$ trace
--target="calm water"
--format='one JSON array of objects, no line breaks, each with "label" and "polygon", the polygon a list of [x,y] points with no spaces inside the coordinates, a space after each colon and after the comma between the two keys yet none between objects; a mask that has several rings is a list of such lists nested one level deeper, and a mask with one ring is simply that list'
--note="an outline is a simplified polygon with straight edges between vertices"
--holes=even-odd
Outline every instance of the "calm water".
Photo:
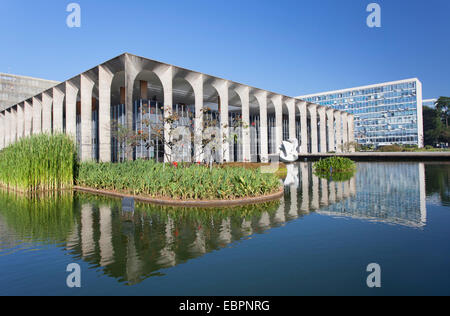
[{"label": "calm water", "polygon": [[[54,295],[128,294],[151,295],[289,295],[318,294],[335,295],[356,294],[367,295],[390,294],[450,294],[450,168],[450,164],[404,163],[358,163],[358,172],[351,180],[340,182],[318,178],[312,174],[310,163],[291,165],[284,199],[279,202],[237,209],[206,210],[165,208],[138,204],[134,213],[123,212],[120,201],[83,194],[69,194],[57,198],[47,197],[29,200],[0,191],[0,295],[23,294]],[[82,289],[71,289],[66,286],[66,266],[77,262],[82,268]],[[382,270],[382,289],[369,289],[366,285],[368,263],[379,263]]]}]

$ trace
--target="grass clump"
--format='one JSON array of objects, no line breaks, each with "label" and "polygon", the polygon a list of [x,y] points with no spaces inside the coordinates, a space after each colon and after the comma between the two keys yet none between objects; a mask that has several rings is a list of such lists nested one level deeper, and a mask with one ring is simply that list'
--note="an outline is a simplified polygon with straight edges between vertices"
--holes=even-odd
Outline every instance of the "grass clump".
[{"label": "grass clump", "polygon": [[211,169],[206,166],[197,165],[183,166],[166,165],[152,161],[137,160],[119,164],[111,163],[82,163],[79,167],[78,176],[76,180],[77,185],[91,188],[116,191],[122,193],[137,195],[143,195],[158,198],[166,198],[186,200],[196,200],[233,199],[266,195],[280,190],[280,183],[278,177],[272,174],[264,174],[256,169],[247,169],[238,167],[218,168]]},{"label": "grass clump", "polygon": [[331,157],[324,159],[322,159],[313,165],[314,170],[319,173],[343,173],[354,172],[356,168],[355,162],[347,158],[343,157],[339,157],[335,156],[336,157]]},{"label": "grass clump", "polygon": [[354,175],[356,170],[356,166],[355,162],[347,158],[335,156],[320,160],[313,165],[313,168],[317,176],[323,178],[328,178],[332,177],[333,181],[341,182],[350,180]]},{"label": "grass clump", "polygon": [[76,161],[76,148],[71,138],[63,134],[47,135],[46,133],[25,138],[6,148],[0,151],[0,184],[19,191],[45,191],[69,188],[73,187],[74,172]]}]

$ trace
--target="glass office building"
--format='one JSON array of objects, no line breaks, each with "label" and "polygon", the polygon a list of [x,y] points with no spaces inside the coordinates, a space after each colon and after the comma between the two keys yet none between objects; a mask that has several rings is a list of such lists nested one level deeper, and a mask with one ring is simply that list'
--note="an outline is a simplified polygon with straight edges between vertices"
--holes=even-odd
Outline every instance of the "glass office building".
[{"label": "glass office building", "polygon": [[355,138],[359,144],[366,145],[380,146],[393,144],[414,145],[423,147],[422,91],[422,83],[416,78],[353,88],[308,95],[298,97],[304,100],[347,112],[353,114],[355,118]]}]

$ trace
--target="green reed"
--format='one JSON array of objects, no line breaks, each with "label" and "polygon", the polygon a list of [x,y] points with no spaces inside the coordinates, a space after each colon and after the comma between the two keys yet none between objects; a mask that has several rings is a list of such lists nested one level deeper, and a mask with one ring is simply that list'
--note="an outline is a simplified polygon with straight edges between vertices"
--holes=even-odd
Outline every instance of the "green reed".
[{"label": "green reed", "polygon": [[73,191],[57,192],[52,192],[23,194],[15,192],[10,192],[0,189],[0,221],[13,231],[18,238],[23,241],[30,241],[41,242],[45,244],[64,241],[71,232],[75,224],[75,217],[73,209]]},{"label": "green reed", "polygon": [[138,160],[118,164],[110,163],[96,163],[92,162],[82,163],[79,167],[76,184],[80,186],[117,191],[123,193],[156,197],[166,197],[175,199],[194,200],[230,199],[260,196],[276,192],[280,187],[280,182],[275,174],[262,174],[259,170],[236,167],[224,168],[211,168],[195,165],[177,167],[149,161]]},{"label": "green reed", "polygon": [[64,189],[73,187],[74,170],[76,163],[76,148],[71,138],[63,134],[47,135],[46,133],[25,138],[12,145],[0,151],[0,184],[7,187],[21,191],[43,191]]}]

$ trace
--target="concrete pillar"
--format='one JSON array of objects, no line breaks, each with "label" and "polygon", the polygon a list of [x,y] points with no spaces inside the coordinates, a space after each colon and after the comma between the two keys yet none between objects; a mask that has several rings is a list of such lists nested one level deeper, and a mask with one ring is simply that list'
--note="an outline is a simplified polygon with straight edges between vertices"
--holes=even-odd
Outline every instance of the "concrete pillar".
[{"label": "concrete pillar", "polygon": [[11,117],[10,134],[10,140],[11,144],[14,144],[17,140],[17,107],[11,107]]},{"label": "concrete pillar", "polygon": [[4,113],[2,112],[0,112],[0,150],[1,150],[5,147],[4,140],[4,134],[5,126]]},{"label": "concrete pillar", "polygon": [[241,111],[242,115],[242,136],[243,158],[243,162],[251,162],[250,133],[250,121],[249,114],[250,116],[249,101],[249,86],[240,86],[235,89],[239,96],[240,96],[242,107]]},{"label": "concrete pillar", "polygon": [[340,201],[343,199],[343,187],[342,182],[336,182],[336,198],[339,202]]},{"label": "concrete pillar", "polygon": [[111,86],[114,75],[107,67],[101,65],[98,67],[99,77],[98,87],[99,89],[99,157],[100,162],[111,162]]},{"label": "concrete pillar", "polygon": [[289,123],[289,139],[296,139],[296,132],[295,123],[296,119],[295,112],[295,99],[289,99],[286,101],[287,109],[288,107]]},{"label": "concrete pillar", "polygon": [[80,88],[81,110],[81,161],[89,161],[93,159],[92,150],[92,93],[95,82],[85,74],[80,74]]},{"label": "concrete pillar", "polygon": [[[221,161],[230,162],[229,141],[228,139],[229,135],[229,117],[228,119],[229,111],[229,82],[224,80],[217,80],[212,83],[212,85],[216,90],[220,98],[221,105],[220,114],[220,128],[219,141],[222,147],[222,149],[220,153]],[[223,140],[225,135],[225,141]]]},{"label": "concrete pillar", "polygon": [[327,114],[327,118],[328,138],[328,152],[335,152],[335,139],[334,120],[334,110],[332,109],[327,109],[326,114]]},{"label": "concrete pillar", "polygon": [[329,184],[329,202],[330,204],[334,204],[336,201],[336,187],[335,182],[331,181]]},{"label": "concrete pillar", "polygon": [[274,154],[275,154],[279,155],[280,151],[280,147],[282,143],[282,137],[283,139],[282,132],[282,96],[280,95],[275,95],[275,96],[271,98],[275,108],[275,150]]},{"label": "concrete pillar", "polygon": [[310,116],[311,136],[311,153],[313,154],[317,154],[318,152],[318,143],[317,122],[317,105],[315,104],[310,104],[308,105],[308,109]]},{"label": "concrete pillar", "polygon": [[[174,74],[173,70],[173,66],[169,66],[163,71],[161,71],[159,76],[164,90],[164,118],[167,118],[171,116],[173,112],[173,78]],[[164,129],[164,133],[166,141],[168,141],[170,137],[170,125],[165,123]],[[165,161],[167,161],[167,157],[171,157],[171,152],[169,147],[165,145]]]},{"label": "concrete pillar", "polygon": [[46,92],[42,93],[42,132],[48,134],[50,134],[52,130],[52,125],[51,127],[52,119],[52,97],[47,93],[49,92]]},{"label": "concrete pillar", "polygon": [[307,103],[304,101],[300,101],[302,102],[298,102],[297,106],[298,106],[300,114],[301,135],[300,146],[300,153],[303,154],[307,154],[308,152],[308,145],[307,124]]},{"label": "concrete pillar", "polygon": [[38,134],[42,132],[42,104],[40,98],[39,100],[37,96],[32,98],[33,114],[33,134]]},{"label": "concrete pillar", "polygon": [[346,198],[350,197],[350,181],[347,181],[343,182],[343,197]]},{"label": "concrete pillar", "polygon": [[66,92],[65,94],[66,98],[66,134],[71,136],[75,142],[76,136],[76,110],[77,98],[79,90],[74,84],[70,82],[66,82],[65,88]]},{"label": "concrete pillar", "polygon": [[24,105],[25,104],[21,103],[17,105],[17,124],[16,128],[17,140],[19,140],[23,138],[24,136]]},{"label": "concrete pillar", "polygon": [[190,73],[184,78],[189,82],[193,89],[195,98],[195,106],[194,129],[194,133],[193,137],[194,143],[194,153],[193,162],[199,162],[203,161],[204,156],[202,150],[203,117],[204,97],[204,79],[203,74],[194,73]]},{"label": "concrete pillar", "polygon": [[304,162],[300,163],[302,190],[302,202],[300,208],[302,211],[307,212],[309,211],[309,172],[308,163]]},{"label": "concrete pillar", "polygon": [[341,134],[342,128],[341,117],[341,113],[340,111],[336,111],[334,112],[335,120],[335,131],[336,149],[336,153],[341,153],[342,151],[342,132]]},{"label": "concrete pillar", "polygon": [[[135,80],[141,69],[139,67],[138,63],[135,61],[133,56],[126,54],[124,63],[125,67],[125,104],[126,128],[130,133],[133,129],[133,110],[134,106],[133,93]],[[171,67],[167,65],[161,65],[155,72],[162,82],[164,93],[164,117],[166,118],[171,115],[172,109],[172,98],[167,99],[168,94],[172,95],[172,81],[168,84],[166,79],[163,83],[163,76],[165,76],[165,71]],[[128,144],[126,144],[126,160],[133,160],[133,148]],[[166,145],[165,147],[165,154],[170,155]],[[166,123],[165,130],[165,135],[167,135],[168,127]],[[168,159],[165,155],[165,161]],[[165,109],[170,110],[170,113]],[[170,102],[170,108],[168,107]]]},{"label": "concrete pillar", "polygon": [[356,176],[353,176],[350,180],[350,194],[351,196],[355,196],[357,192],[356,191]]},{"label": "concrete pillar", "polygon": [[319,209],[320,206],[319,201],[319,179],[313,172],[312,177],[312,191],[311,208],[316,210]]},{"label": "concrete pillar", "polygon": [[88,256],[92,255],[95,249],[93,219],[93,210],[92,205],[88,204],[84,204],[81,208],[81,247],[82,257],[84,258]]},{"label": "concrete pillar", "polygon": [[99,210],[100,220],[100,236],[99,240],[100,256],[100,266],[105,266],[113,262],[114,256],[114,250],[112,240],[112,214],[111,207],[106,205],[104,206],[100,206]]},{"label": "concrete pillar", "polygon": [[325,206],[326,206],[329,204],[328,191],[328,183],[327,179],[320,179],[321,183],[321,204]]},{"label": "concrete pillar", "polygon": [[32,131],[32,130],[33,110],[32,105],[29,101],[24,101],[24,136],[27,137],[31,135]]},{"label": "concrete pillar", "polygon": [[56,133],[62,133],[63,131],[63,111],[64,93],[59,89],[55,87],[53,89],[53,132]]},{"label": "concrete pillar", "polygon": [[10,132],[9,132],[11,128],[11,109],[7,109],[9,110],[5,110],[4,119],[5,124],[4,131],[4,141],[5,147],[8,147],[11,143],[10,136],[11,138]]},{"label": "concrete pillar", "polygon": [[349,142],[348,137],[348,115],[346,112],[342,112],[341,116],[342,124],[342,135],[343,151],[346,152],[348,151],[348,146]]},{"label": "concrete pillar", "polygon": [[355,143],[354,124],[354,115],[349,114],[348,117],[348,137],[350,145],[350,152],[355,152]]},{"label": "concrete pillar", "polygon": [[299,186],[294,184],[290,186],[290,197],[291,195],[290,204],[290,209],[288,213],[288,215],[292,218],[297,218],[298,216],[298,195],[297,193],[298,187]]},{"label": "concrete pillar", "polygon": [[258,101],[260,108],[260,135],[261,163],[265,163],[269,162],[268,153],[268,133],[267,110],[267,91],[260,91],[256,93],[255,92],[255,96]]},{"label": "concrete pillar", "polygon": [[326,121],[326,108],[324,107],[320,107],[319,106],[318,111],[320,122],[320,153],[327,153],[327,143],[326,130],[327,126]]}]

